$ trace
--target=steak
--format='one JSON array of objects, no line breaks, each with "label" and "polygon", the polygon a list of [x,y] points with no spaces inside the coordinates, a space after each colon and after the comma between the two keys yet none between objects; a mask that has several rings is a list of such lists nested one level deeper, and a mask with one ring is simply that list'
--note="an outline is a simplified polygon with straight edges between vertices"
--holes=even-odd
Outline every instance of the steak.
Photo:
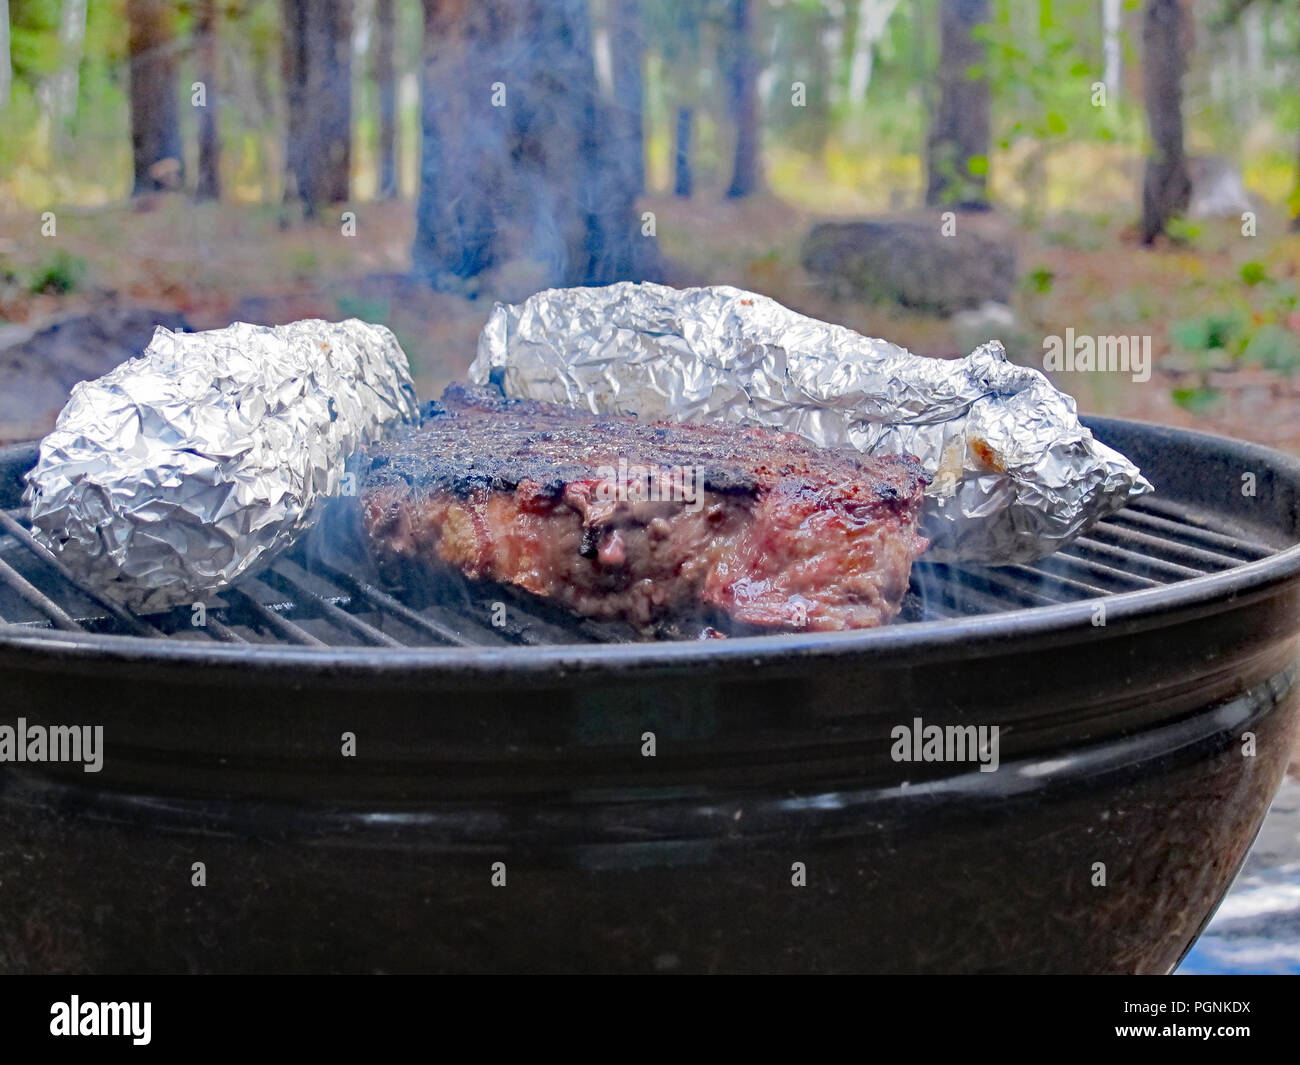
[{"label": "steak", "polygon": [[820,449],[797,436],[764,428],[717,424],[646,422],[502,396],[493,390],[452,384],[439,402],[427,406],[422,425],[366,449],[361,464],[361,525],[382,570],[411,565],[435,575],[448,567],[468,577],[513,585],[586,617],[625,620],[647,633],[665,619],[712,618],[731,627],[820,631],[879,626],[897,615],[908,586],[912,562],[929,544],[917,531],[926,474],[911,456],[868,457],[852,450]]}]

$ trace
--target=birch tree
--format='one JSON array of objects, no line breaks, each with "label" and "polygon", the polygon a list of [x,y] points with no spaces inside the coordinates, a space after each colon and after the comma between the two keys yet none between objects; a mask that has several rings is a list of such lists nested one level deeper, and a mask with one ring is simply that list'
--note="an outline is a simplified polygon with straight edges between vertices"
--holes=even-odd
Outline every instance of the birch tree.
[{"label": "birch tree", "polygon": [[1186,65],[1186,45],[1188,29],[1185,23],[1186,14],[1180,0],[1147,0],[1143,26],[1143,78],[1146,113],[1151,145],[1144,172],[1141,229],[1142,242],[1149,245],[1165,230],[1170,219],[1184,211],[1190,201],[1191,185],[1185,152],[1182,107],[1182,80]]},{"label": "birch tree", "polygon": [[11,44],[8,0],[0,0],[0,111],[8,106],[12,80],[12,67],[10,55]]}]

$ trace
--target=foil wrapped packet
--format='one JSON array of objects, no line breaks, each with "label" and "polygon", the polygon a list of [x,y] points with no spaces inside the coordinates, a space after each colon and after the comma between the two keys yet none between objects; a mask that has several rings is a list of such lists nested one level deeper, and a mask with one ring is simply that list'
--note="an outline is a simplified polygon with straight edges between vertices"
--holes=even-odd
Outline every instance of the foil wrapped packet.
[{"label": "foil wrapped packet", "polygon": [[1000,343],[985,344],[964,358],[949,360],[918,356],[897,345],[798,314],[766,297],[727,286],[681,289],[654,284],[619,283],[604,288],[547,289],[516,305],[497,305],[481,335],[470,376],[479,385],[495,380],[506,394],[585,408],[597,413],[628,414],[655,419],[750,422],[794,432],[821,446],[851,446],[870,454],[911,453],[932,476],[925,525],[934,557],[1005,563],[1032,561],[1056,550],[1102,517],[1152,489],[1132,462],[1098,441],[1079,421],[1075,402],[1036,370],[1009,362]]},{"label": "foil wrapped packet", "polygon": [[34,534],[75,573],[113,599],[139,612],[195,601],[269,561],[314,520],[317,502],[341,492],[348,455],[400,423],[418,421],[418,407],[406,357],[390,330],[356,320],[334,323],[309,319],[276,328],[239,323],[208,332],[178,333],[159,327],[142,356],[126,361],[97,380],[79,383],[41,447],[25,491]]}]

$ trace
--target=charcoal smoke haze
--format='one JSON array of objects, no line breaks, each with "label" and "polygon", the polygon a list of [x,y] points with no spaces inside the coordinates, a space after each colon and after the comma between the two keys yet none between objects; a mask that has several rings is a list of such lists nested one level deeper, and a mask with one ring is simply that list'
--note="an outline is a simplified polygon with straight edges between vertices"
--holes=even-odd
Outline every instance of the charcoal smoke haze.
[{"label": "charcoal smoke haze", "polygon": [[423,71],[421,185],[412,258],[414,271],[437,288],[461,289],[469,279],[518,259],[537,266],[537,287],[651,279],[660,272],[653,239],[641,236],[635,205],[637,177],[629,172],[612,103],[601,96],[595,68],[587,9],[584,0],[487,0],[464,11],[431,10],[426,21]]},{"label": "charcoal smoke haze", "polygon": [[[303,539],[303,569],[330,582],[343,581],[354,588],[368,586],[394,596],[402,606],[421,614],[432,611],[442,623],[455,626],[467,642],[475,644],[541,644],[563,642],[630,642],[651,639],[682,640],[766,634],[767,630],[733,621],[724,612],[699,604],[658,623],[651,634],[622,621],[585,618],[514,587],[486,580],[472,580],[453,566],[432,566],[388,560],[381,564],[363,530],[357,497],[339,496],[326,502],[317,521]],[[350,470],[357,470],[359,457],[348,465]],[[382,627],[382,617],[367,619]]]},{"label": "charcoal smoke haze", "polygon": [[[970,562],[938,561],[923,555],[913,566],[909,588],[898,622],[932,621],[1013,610],[1086,599],[1098,604],[1103,603],[1096,590],[1088,591],[1070,578],[1074,561],[1065,555],[1058,554],[1029,565],[993,566]],[[1102,605],[1099,620],[1094,616],[1094,624],[1104,624],[1104,609]]]}]

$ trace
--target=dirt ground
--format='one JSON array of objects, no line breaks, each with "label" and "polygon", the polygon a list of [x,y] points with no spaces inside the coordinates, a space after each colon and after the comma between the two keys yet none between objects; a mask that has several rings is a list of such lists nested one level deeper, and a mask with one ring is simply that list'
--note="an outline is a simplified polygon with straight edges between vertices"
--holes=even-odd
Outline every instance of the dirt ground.
[{"label": "dirt ground", "polygon": [[[495,299],[520,300],[536,287],[526,272],[503,271],[489,280],[477,298],[437,293],[408,278],[414,207],[408,200],[356,205],[356,235],[344,235],[340,217],[290,218],[281,207],[194,203],[181,195],[163,195],[132,203],[55,211],[55,235],[43,235],[41,215],[0,206],[0,347],[32,325],[99,306],[128,303],[182,313],[192,329],[213,328],[240,319],[274,323],[305,317],[361,317],[391,326],[409,355],[424,398],[464,372],[473,357],[477,335]],[[994,329],[1017,360],[1042,367],[1043,337],[1049,334],[1150,335],[1157,369],[1145,383],[1114,374],[1059,374],[1056,383],[1078,398],[1082,410],[1207,429],[1300,453],[1300,373],[1245,364],[1218,371],[1188,370],[1169,335],[1176,322],[1220,305],[1248,306],[1252,292],[1239,278],[1252,263],[1272,281],[1293,285],[1300,274],[1300,236],[1286,235],[1283,220],[1260,218],[1260,236],[1243,238],[1236,222],[1203,223],[1188,245],[1137,249],[1121,218],[1055,216],[1031,228],[1014,229],[1023,283],[1013,299],[1014,327]],[[744,201],[648,199],[673,284],[729,283],[756,289],[806,313],[892,340],[923,354],[948,355],[967,350],[974,340],[956,321],[834,297],[799,262],[800,242],[818,217],[771,197]],[[56,411],[34,409],[23,425],[0,426],[0,439],[44,432]],[[1189,409],[1174,398],[1190,381],[1211,397]],[[1300,334],[1300,314],[1283,324]],[[5,387],[22,389],[23,381],[10,379]]]}]

